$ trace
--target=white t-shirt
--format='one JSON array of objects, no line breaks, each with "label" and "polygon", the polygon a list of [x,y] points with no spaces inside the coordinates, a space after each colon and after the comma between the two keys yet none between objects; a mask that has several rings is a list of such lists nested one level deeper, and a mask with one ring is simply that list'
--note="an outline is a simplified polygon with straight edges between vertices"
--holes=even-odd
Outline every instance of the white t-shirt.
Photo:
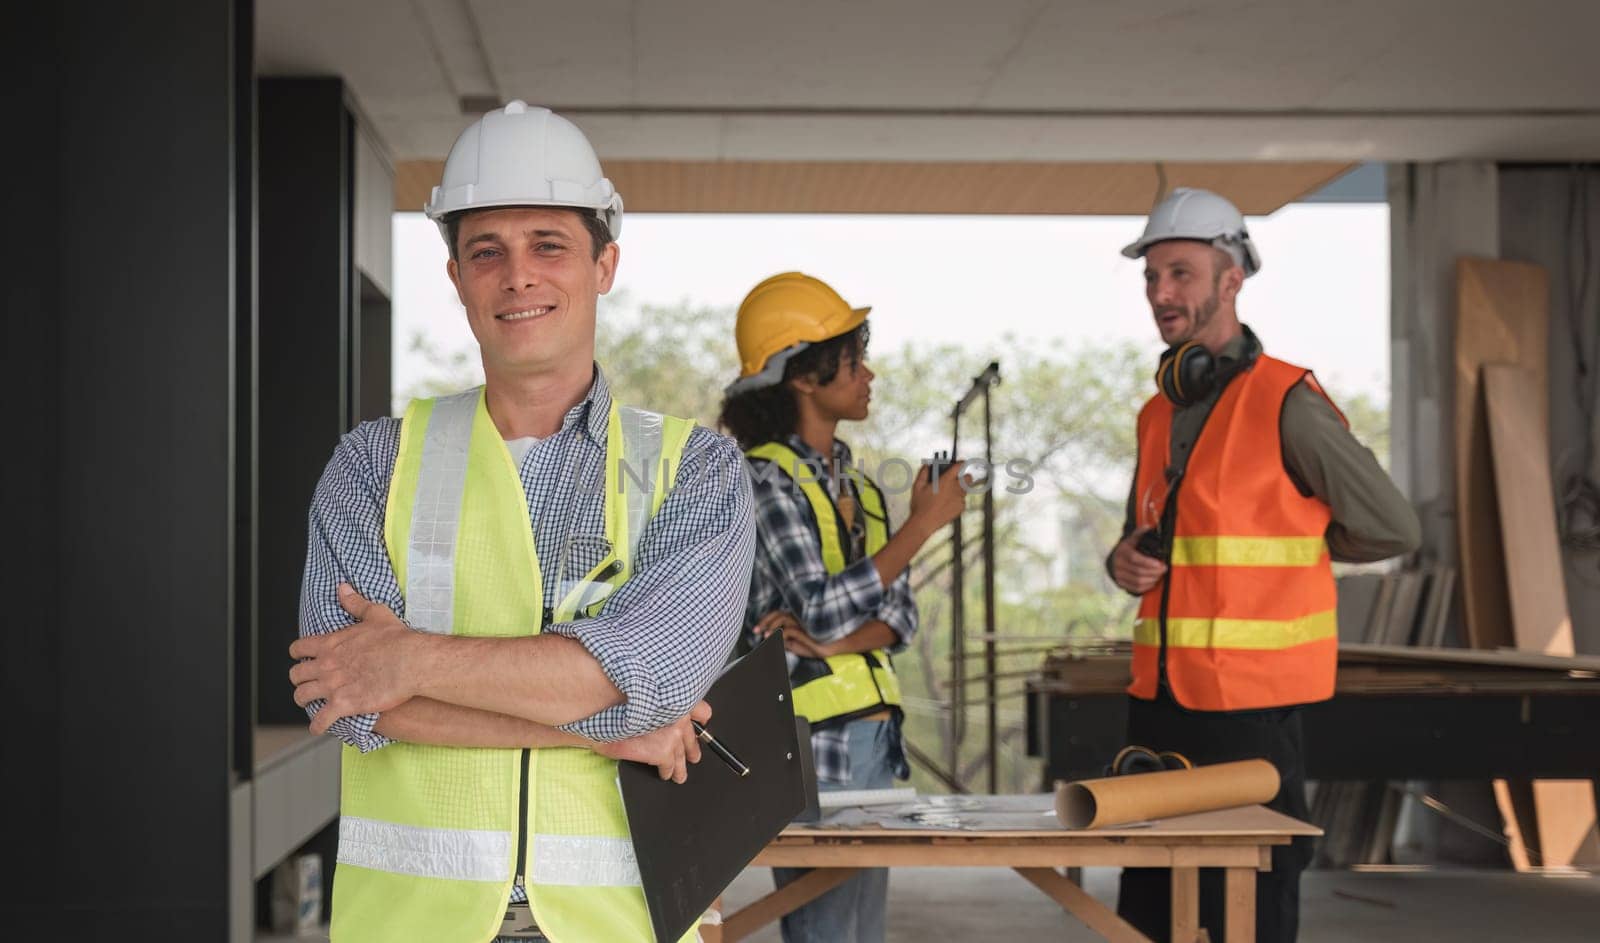
[{"label": "white t-shirt", "polygon": [[523,460],[535,445],[542,441],[540,437],[526,436],[513,439],[504,440],[509,451],[514,465],[520,467]]}]

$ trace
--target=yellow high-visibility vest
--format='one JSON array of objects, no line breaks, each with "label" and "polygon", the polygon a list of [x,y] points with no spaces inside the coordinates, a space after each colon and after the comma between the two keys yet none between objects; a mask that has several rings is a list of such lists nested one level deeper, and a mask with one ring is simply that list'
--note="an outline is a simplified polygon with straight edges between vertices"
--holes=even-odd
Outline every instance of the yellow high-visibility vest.
[{"label": "yellow high-visibility vest", "polygon": [[[617,778],[617,762],[581,748],[513,749],[461,748],[396,742],[370,753],[343,749],[339,852],[332,911],[332,939],[341,943],[485,943],[498,934],[514,879],[522,875],[533,915],[544,934],[557,943],[653,940]],[[413,401],[407,410],[387,504],[384,539],[406,601],[406,619],[418,629],[455,635],[522,636],[537,634],[545,625],[541,574],[520,477],[490,417],[480,388],[454,396]],[[608,420],[605,466],[605,530],[611,553],[566,595],[550,616],[557,622],[592,614],[631,575],[639,535],[671,489],[692,422],[613,405]]]},{"label": "yellow high-visibility vest", "polygon": [[[798,683],[793,690],[795,715],[807,717],[813,728],[834,726],[890,708],[899,709],[902,701],[899,683],[887,651],[878,651],[840,655],[825,658],[821,675]],[[746,451],[748,458],[770,462],[797,484],[811,508],[825,568],[831,576],[845,569],[844,526],[829,495],[816,476],[798,474],[805,463],[791,448],[776,442],[768,442]],[[856,484],[865,518],[865,551],[870,557],[889,541],[887,510],[880,488],[858,469],[850,468],[845,471]]]}]

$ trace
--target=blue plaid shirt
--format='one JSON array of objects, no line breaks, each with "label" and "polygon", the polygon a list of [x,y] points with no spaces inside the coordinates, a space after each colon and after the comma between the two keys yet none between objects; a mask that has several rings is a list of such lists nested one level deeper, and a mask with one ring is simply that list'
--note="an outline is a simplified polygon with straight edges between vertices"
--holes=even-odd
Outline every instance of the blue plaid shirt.
[{"label": "blue plaid shirt", "polygon": [[[737,635],[739,615],[745,605],[754,536],[750,490],[735,442],[698,426],[689,436],[672,491],[641,536],[635,573],[592,618],[548,625],[545,630],[580,640],[626,697],[626,702],[562,728],[593,740],[610,741],[636,736],[680,719],[701,699],[725,662]],[[337,603],[336,586],[341,580],[404,617],[404,601],[384,543],[384,515],[389,484],[397,458],[401,419],[387,418],[363,423],[342,438],[316,489],[312,505],[300,611],[301,635],[325,634],[353,622]],[[546,607],[556,606],[562,557],[583,542],[604,543],[604,490],[594,486],[602,472],[611,395],[599,368],[587,397],[567,413],[558,432],[531,447],[518,467],[539,557]],[[391,742],[375,731],[376,713],[337,720],[329,731],[365,753]],[[307,709],[313,717],[323,704],[314,701]]]},{"label": "blue plaid shirt", "polygon": [[[909,568],[885,589],[872,559],[863,553],[858,541],[848,548],[846,568],[830,576],[823,561],[810,504],[788,475],[766,473],[751,461],[757,537],[749,598],[745,611],[745,629],[748,634],[762,617],[777,609],[795,614],[808,634],[823,644],[843,639],[872,618],[885,622],[900,637],[892,652],[903,651],[918,630],[918,617],[909,582]],[[818,781],[840,785],[851,779],[847,726],[813,733],[812,746]],[[850,447],[836,438],[831,464],[797,436],[791,435],[786,443],[802,461],[807,462],[835,500],[841,486],[834,471],[852,464]],[[909,777],[897,727],[893,733],[896,774],[901,780]]]}]

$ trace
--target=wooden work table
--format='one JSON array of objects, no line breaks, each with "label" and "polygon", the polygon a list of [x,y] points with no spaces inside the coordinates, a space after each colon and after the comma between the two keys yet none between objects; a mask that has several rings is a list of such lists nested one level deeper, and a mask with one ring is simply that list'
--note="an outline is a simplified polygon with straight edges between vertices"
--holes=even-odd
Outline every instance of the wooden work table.
[{"label": "wooden work table", "polygon": [[1173,869],[1172,940],[1190,943],[1198,938],[1198,868],[1226,868],[1227,921],[1226,942],[1247,943],[1255,937],[1255,873],[1270,869],[1270,849],[1297,836],[1322,834],[1317,828],[1257,805],[1162,820],[1141,826],[1083,830],[1050,828],[1010,831],[945,828],[841,828],[790,826],[754,860],[753,865],[814,868],[809,874],[724,918],[722,940],[732,943],[823,894],[865,867],[1010,867],[1105,939],[1116,941],[1144,941],[1148,939],[1056,869],[1090,866],[1166,867]]}]

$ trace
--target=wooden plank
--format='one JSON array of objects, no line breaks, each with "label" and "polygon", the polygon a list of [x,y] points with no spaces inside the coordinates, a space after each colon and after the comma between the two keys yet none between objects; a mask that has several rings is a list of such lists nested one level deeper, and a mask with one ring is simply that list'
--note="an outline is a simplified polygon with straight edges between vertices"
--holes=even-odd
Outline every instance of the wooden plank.
[{"label": "wooden plank", "polygon": [[1490,364],[1482,368],[1497,499],[1500,516],[1513,633],[1517,650],[1560,656],[1572,656],[1575,652],[1566,592],[1549,457],[1547,413],[1541,379],[1522,367]]},{"label": "wooden plank", "polygon": [[1537,837],[1530,783],[1525,780],[1494,780],[1493,786],[1496,802],[1503,820],[1503,830],[1507,840],[1508,854],[1515,869],[1520,872],[1529,871],[1533,863],[1529,853],[1529,839]]},{"label": "wooden plank", "polygon": [[[1142,215],[1148,212],[1155,187],[1164,173],[1168,187],[1197,187],[1226,195],[1245,215],[1267,215],[1349,171],[1355,165],[1335,162],[1166,162],[1159,172],[1152,162],[653,160],[605,159],[603,167],[632,212],[807,213],[929,213],[1003,215]],[[396,211],[419,211],[442,175],[442,160],[411,160],[395,164],[394,197]]]},{"label": "wooden plank", "polygon": [[[1565,584],[1549,458],[1547,389],[1544,377],[1517,366],[1489,364],[1482,369],[1496,496],[1500,517],[1513,636],[1520,651],[1570,657],[1575,652]],[[1600,862],[1595,828],[1596,814],[1593,790],[1588,782],[1537,781],[1524,788],[1523,795],[1531,793],[1534,827],[1529,830],[1525,813],[1518,807],[1520,838],[1534,846],[1520,857],[1529,864],[1542,867],[1567,867]]]},{"label": "wooden plank", "polygon": [[1199,933],[1199,871],[1195,868],[1174,868],[1171,872],[1171,943],[1196,943]]},{"label": "wooden plank", "polygon": [[1256,888],[1257,876],[1254,870],[1240,868],[1229,868],[1225,873],[1225,943],[1254,943],[1256,923]]},{"label": "wooden plank", "polygon": [[736,943],[760,928],[822,895],[856,874],[858,868],[824,868],[815,870],[780,888],[723,920],[722,932],[725,943]]},{"label": "wooden plank", "polygon": [[1600,838],[1596,829],[1596,807],[1592,780],[1536,780],[1532,784],[1537,831],[1539,866],[1547,868],[1591,868],[1600,863]]},{"label": "wooden plank", "polygon": [[[1496,648],[1513,643],[1499,520],[1495,502],[1487,420],[1480,389],[1481,366],[1486,363],[1512,363],[1523,367],[1545,382],[1548,357],[1548,281],[1545,269],[1536,265],[1485,259],[1461,258],[1457,266],[1457,319],[1455,336],[1455,446],[1457,530],[1468,639],[1473,648]],[[1539,428],[1548,428],[1547,392],[1535,411]]]},{"label": "wooden plank", "polygon": [[1437,648],[1444,644],[1455,588],[1455,568],[1443,565],[1436,565],[1429,568],[1428,590],[1421,618],[1421,626],[1416,644],[1420,647]]},{"label": "wooden plank", "polygon": [[1103,904],[1076,885],[1050,868],[1016,868],[1016,872],[1058,903],[1064,909],[1078,918],[1090,929],[1113,943],[1148,943],[1149,939]]},{"label": "wooden plank", "polygon": [[1421,602],[1425,576],[1420,571],[1410,570],[1391,574],[1394,584],[1393,596],[1383,624],[1379,629],[1381,636],[1378,640],[1383,644],[1395,646],[1410,646]]},{"label": "wooden plank", "polygon": [[1314,826],[1260,805],[1251,805],[1167,818],[1136,826],[1116,826],[1096,829],[962,830],[930,828],[908,829],[869,827],[847,829],[792,825],[784,829],[776,841],[805,838],[819,841],[856,840],[904,840],[916,838],[961,843],[990,842],[996,839],[1075,841],[1090,843],[1116,838],[1137,842],[1154,841],[1188,841],[1218,837],[1224,838],[1285,837],[1321,834]]},{"label": "wooden plank", "polygon": [[[1171,866],[1220,867],[1212,863],[1217,857],[1217,849],[1205,846],[1193,846],[1191,847],[1178,847],[1171,850]],[[1257,851],[1262,845],[1236,849],[1238,853],[1227,855],[1232,863],[1225,866],[1254,866],[1257,860]]]},{"label": "wooden plank", "polygon": [[1170,867],[1180,862],[1202,867],[1250,866],[1258,861],[1260,844],[1179,847],[1145,846],[1140,845],[969,847],[874,843],[870,844],[799,846],[770,845],[756,856],[751,865],[773,867],[954,867],[973,866],[996,867]]},{"label": "wooden plank", "polygon": [[1600,671],[1600,656],[1576,655],[1558,656],[1532,652],[1520,652],[1510,649],[1487,651],[1463,649],[1427,649],[1350,644],[1340,646],[1339,654],[1341,665],[1366,662],[1383,663],[1404,663],[1474,666],[1488,669],[1509,668],[1566,673],[1573,670]]}]

